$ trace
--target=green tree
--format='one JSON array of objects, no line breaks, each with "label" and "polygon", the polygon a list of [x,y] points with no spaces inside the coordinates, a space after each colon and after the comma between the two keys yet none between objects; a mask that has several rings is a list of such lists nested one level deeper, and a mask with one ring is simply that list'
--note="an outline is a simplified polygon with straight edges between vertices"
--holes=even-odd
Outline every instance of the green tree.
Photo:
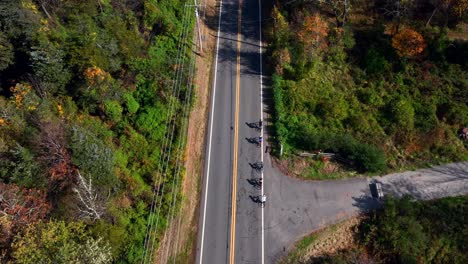
[{"label": "green tree", "polygon": [[38,85],[43,95],[53,95],[57,93],[65,93],[64,88],[71,78],[71,74],[66,68],[63,58],[65,55],[63,51],[57,47],[57,44],[47,42],[38,46],[32,47],[32,51],[30,52],[30,56],[34,73],[40,82]]},{"label": "green tree", "polygon": [[11,150],[14,160],[11,164],[9,173],[10,177],[10,181],[24,187],[30,188],[33,187],[41,187],[45,186],[46,180],[43,173],[42,169],[39,164],[35,159],[31,151],[24,147],[17,145],[15,149]]},{"label": "green tree", "polygon": [[23,233],[19,233],[15,238],[12,244],[13,252],[12,256],[16,263],[22,264],[37,263],[49,263],[66,264],[71,263],[84,264],[93,263],[100,264],[111,263],[112,261],[110,245],[100,238],[95,239],[88,234],[83,223],[77,222],[66,223],[62,221],[51,221],[46,223],[41,222],[35,225],[28,226]]},{"label": "green tree", "polygon": [[2,28],[8,37],[14,39],[22,39],[24,44],[26,44],[33,39],[34,34],[36,34],[39,25],[40,16],[38,12],[37,7],[32,0],[25,0],[21,1],[13,0],[3,0],[0,6],[0,23],[2,26]]},{"label": "green tree", "polygon": [[72,126],[70,133],[70,145],[72,156],[72,162],[85,174],[90,176],[95,184],[101,186],[111,186],[116,184],[116,179],[113,173],[113,151],[101,140],[84,128],[77,126]]},{"label": "green tree", "polygon": [[368,50],[364,58],[364,65],[367,72],[373,74],[378,74],[383,73],[389,70],[390,70],[391,66],[390,64],[381,53],[379,50],[373,47]]},{"label": "green tree", "polygon": [[124,98],[128,112],[131,114],[133,114],[137,112],[140,107],[139,103],[136,100],[131,93],[126,93],[125,95],[124,93]]},{"label": "green tree", "polygon": [[122,119],[122,115],[123,109],[119,102],[118,102],[114,100],[106,100],[104,103],[104,109],[105,113],[109,118],[111,120],[114,122],[118,122]]},{"label": "green tree", "polygon": [[14,58],[13,47],[6,36],[1,30],[0,33],[0,71],[1,71],[5,69],[14,62]]},{"label": "green tree", "polygon": [[406,131],[410,131],[414,129],[415,117],[415,112],[413,107],[410,101],[403,99],[401,99],[392,104],[392,110],[391,110],[397,129],[403,129]]},{"label": "green tree", "polygon": [[167,110],[161,104],[157,104],[157,105],[153,107],[146,107],[138,117],[136,121],[136,127],[142,132],[148,135],[151,139],[156,140],[162,139],[164,135],[165,129],[166,112]]}]

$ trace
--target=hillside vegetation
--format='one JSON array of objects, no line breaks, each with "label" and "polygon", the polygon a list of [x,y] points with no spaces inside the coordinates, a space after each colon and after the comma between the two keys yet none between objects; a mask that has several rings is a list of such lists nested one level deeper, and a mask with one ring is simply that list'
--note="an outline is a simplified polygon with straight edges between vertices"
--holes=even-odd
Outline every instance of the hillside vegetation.
[{"label": "hillside vegetation", "polygon": [[468,46],[466,41],[448,39],[448,32],[458,31],[457,27],[466,25],[468,5],[467,1],[405,1],[336,0],[313,1],[292,1],[276,1],[271,13],[273,24],[267,31],[270,42],[270,58],[272,63],[275,110],[275,128],[277,139],[283,145],[286,158],[299,151],[321,151],[337,153],[345,167],[361,172],[377,173],[385,171],[468,159],[468,142],[459,138],[457,132],[460,128],[468,126]]},{"label": "hillside vegetation", "polygon": [[[176,65],[179,37],[183,28],[191,28],[192,22],[182,20],[187,9],[183,0],[2,0],[0,6],[0,262],[29,263],[136,263],[141,260],[148,216],[153,195],[153,185],[165,186],[159,205],[160,212],[157,216],[156,236],[167,227],[169,209],[175,199],[180,202],[180,193],[174,193],[173,179],[176,164],[174,159],[184,148],[173,148],[170,157],[163,157],[169,150],[163,149],[169,119],[174,123],[175,136],[168,139],[173,143],[181,141],[181,115],[186,85],[182,89],[179,96],[172,96],[174,71],[189,59],[187,55]],[[159,181],[162,156],[168,167]],[[187,72],[182,72],[182,80],[187,79]]]}]

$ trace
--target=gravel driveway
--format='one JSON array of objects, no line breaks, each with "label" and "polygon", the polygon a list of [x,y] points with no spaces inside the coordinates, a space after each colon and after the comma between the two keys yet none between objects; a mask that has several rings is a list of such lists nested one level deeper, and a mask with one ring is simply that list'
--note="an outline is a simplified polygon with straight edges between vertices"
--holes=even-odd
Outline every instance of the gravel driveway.
[{"label": "gravel driveway", "polygon": [[280,258],[285,255],[294,242],[313,231],[379,205],[370,195],[369,183],[376,181],[381,183],[384,195],[391,195],[399,197],[403,195],[408,194],[418,199],[431,199],[468,194],[468,162],[455,163],[414,171],[409,171],[371,178],[356,178],[332,181],[305,181],[282,175],[278,170],[272,167],[270,158],[267,156],[265,160],[265,190],[268,198],[265,210],[265,245],[266,263],[275,263]]}]

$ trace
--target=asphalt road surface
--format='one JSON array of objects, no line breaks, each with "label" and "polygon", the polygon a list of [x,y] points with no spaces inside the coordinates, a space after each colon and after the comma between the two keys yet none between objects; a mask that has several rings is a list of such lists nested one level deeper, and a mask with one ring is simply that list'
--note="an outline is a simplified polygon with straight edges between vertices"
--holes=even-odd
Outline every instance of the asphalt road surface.
[{"label": "asphalt road surface", "polygon": [[220,19],[215,67],[214,87],[212,91],[210,121],[209,119],[205,172],[201,200],[198,242],[196,263],[228,263],[229,259],[230,218],[232,178],[233,141],[234,109],[233,94],[236,87],[236,64],[237,12],[236,0],[225,0],[222,6]]},{"label": "asphalt road surface", "polygon": [[[202,189],[196,263],[218,264],[227,263],[276,263],[297,240],[313,231],[379,205],[377,201],[370,197],[369,184],[371,180],[381,182],[384,194],[398,196],[409,194],[419,199],[430,199],[468,193],[468,163],[451,164],[430,169],[399,173],[371,179],[365,178],[358,178],[336,181],[304,181],[282,175],[272,164],[270,157],[264,153],[265,145],[258,146],[248,141],[249,138],[257,138],[262,134],[259,130],[248,126],[247,123],[258,122],[262,116],[262,111],[267,111],[271,104],[262,104],[262,82],[260,46],[260,17],[258,0],[242,0],[242,4],[237,0],[223,0],[219,25],[217,53],[215,65],[215,74],[208,131],[205,171]],[[266,207],[261,207],[251,199],[263,193],[267,196]],[[264,160],[264,173],[254,170],[249,164]],[[257,188],[248,181],[257,179],[263,175],[263,188]]]},{"label": "asphalt road surface", "polygon": [[255,176],[249,163],[261,160],[261,148],[247,141],[246,138],[259,137],[261,131],[250,127],[245,123],[258,122],[261,116],[260,79],[260,54],[259,45],[260,33],[258,0],[222,0],[218,37],[214,84],[212,96],[205,169],[200,210],[200,219],[196,263],[247,263],[261,263],[261,208],[250,200],[249,195],[258,195],[261,190],[255,189],[245,180]]}]

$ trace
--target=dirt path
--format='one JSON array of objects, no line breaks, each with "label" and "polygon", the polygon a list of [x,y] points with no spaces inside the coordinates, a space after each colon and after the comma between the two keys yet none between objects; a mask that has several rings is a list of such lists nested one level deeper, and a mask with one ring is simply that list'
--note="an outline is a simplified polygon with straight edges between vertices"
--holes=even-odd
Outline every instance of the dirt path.
[{"label": "dirt path", "polygon": [[[205,146],[205,138],[208,116],[210,94],[212,78],[212,65],[217,33],[212,26],[217,15],[217,0],[199,0],[200,8],[200,16],[203,51],[202,54],[197,54],[196,58],[195,87],[194,93],[195,97],[195,101],[189,117],[187,144],[185,155],[185,174],[182,180],[181,186],[181,190],[183,198],[182,207],[180,213],[172,222],[164,237],[167,237],[161,243],[154,263],[165,263],[175,257],[177,263],[190,263],[194,261],[195,255],[193,253],[196,247],[196,240],[198,217],[198,209],[200,194],[201,177],[203,174],[203,170]],[[198,41],[197,28],[194,28],[194,42]]]}]

